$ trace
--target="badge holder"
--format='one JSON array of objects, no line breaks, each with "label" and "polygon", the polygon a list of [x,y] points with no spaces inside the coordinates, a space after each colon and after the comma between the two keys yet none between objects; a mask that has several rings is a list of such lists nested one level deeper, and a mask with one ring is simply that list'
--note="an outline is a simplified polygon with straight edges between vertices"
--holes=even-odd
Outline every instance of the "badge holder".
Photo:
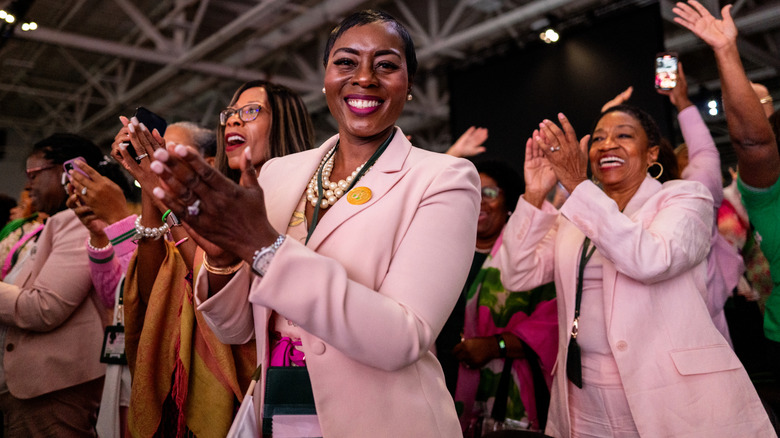
[{"label": "badge holder", "polygon": [[115,310],[115,318],[116,324],[112,325],[106,327],[100,359],[100,363],[123,365],[128,365],[125,349],[125,337],[123,321],[123,300],[124,278],[123,278],[118,288],[118,298]]}]

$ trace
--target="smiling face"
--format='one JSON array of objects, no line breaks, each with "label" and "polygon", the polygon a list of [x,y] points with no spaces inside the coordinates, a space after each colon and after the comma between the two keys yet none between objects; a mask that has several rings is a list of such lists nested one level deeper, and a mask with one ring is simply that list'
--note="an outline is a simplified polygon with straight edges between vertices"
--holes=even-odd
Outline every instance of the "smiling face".
[{"label": "smiling face", "polygon": [[255,87],[244,90],[232,108],[237,109],[249,104],[259,104],[261,108],[255,119],[248,122],[243,121],[236,112],[227,121],[225,127],[225,150],[228,160],[228,164],[231,169],[239,169],[242,158],[242,153],[247,145],[251,148],[253,165],[258,166],[267,160],[270,150],[269,146],[272,116],[267,94],[265,88]]},{"label": "smiling face", "polygon": [[386,22],[375,22],[364,25],[356,26],[348,29],[336,40],[330,53],[325,74],[325,86],[327,102],[331,113],[338,123],[342,141],[349,141],[358,143],[386,137],[402,112],[411,85],[408,76],[403,41],[393,26]]},{"label": "smiling face", "polygon": [[619,111],[613,111],[603,116],[599,121],[592,135],[589,157],[593,174],[602,184],[606,190],[618,190],[622,191],[638,188],[647,175],[647,168],[658,156],[659,146],[650,144],[646,133],[640,122],[635,118],[627,113]]}]

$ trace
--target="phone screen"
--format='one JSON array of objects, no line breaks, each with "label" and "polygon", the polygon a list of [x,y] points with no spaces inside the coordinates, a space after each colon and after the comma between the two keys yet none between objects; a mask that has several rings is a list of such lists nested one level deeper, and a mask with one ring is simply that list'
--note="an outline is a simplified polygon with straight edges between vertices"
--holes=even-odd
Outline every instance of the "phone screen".
[{"label": "phone screen", "polygon": [[678,58],[675,53],[659,53],[656,58],[656,65],[655,88],[669,90],[674,88],[677,82]]}]

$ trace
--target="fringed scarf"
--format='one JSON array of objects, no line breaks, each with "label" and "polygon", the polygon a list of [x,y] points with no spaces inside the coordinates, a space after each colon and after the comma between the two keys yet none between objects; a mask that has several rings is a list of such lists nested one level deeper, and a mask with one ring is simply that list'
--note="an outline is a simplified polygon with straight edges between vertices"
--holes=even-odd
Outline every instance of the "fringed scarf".
[{"label": "fringed scarf", "polygon": [[[173,436],[224,437],[229,429],[238,404],[243,398],[243,389],[248,386],[256,364],[255,342],[239,346],[228,346],[218,341],[194,306],[191,274],[173,243],[166,243],[167,252],[147,301],[139,294],[136,270],[136,256],[130,261],[125,288],[126,350],[133,379],[128,421],[130,431],[133,437]],[[195,260],[202,260],[199,253]]]}]

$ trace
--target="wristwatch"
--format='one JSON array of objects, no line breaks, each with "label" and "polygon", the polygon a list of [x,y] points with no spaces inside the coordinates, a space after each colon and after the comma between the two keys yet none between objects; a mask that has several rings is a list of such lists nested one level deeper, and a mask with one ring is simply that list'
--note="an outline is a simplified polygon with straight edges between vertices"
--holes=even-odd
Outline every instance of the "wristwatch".
[{"label": "wristwatch", "polygon": [[255,251],[252,264],[252,270],[261,277],[265,275],[270,264],[275,254],[275,253],[285,240],[286,235],[279,235],[275,242],[271,245]]}]

